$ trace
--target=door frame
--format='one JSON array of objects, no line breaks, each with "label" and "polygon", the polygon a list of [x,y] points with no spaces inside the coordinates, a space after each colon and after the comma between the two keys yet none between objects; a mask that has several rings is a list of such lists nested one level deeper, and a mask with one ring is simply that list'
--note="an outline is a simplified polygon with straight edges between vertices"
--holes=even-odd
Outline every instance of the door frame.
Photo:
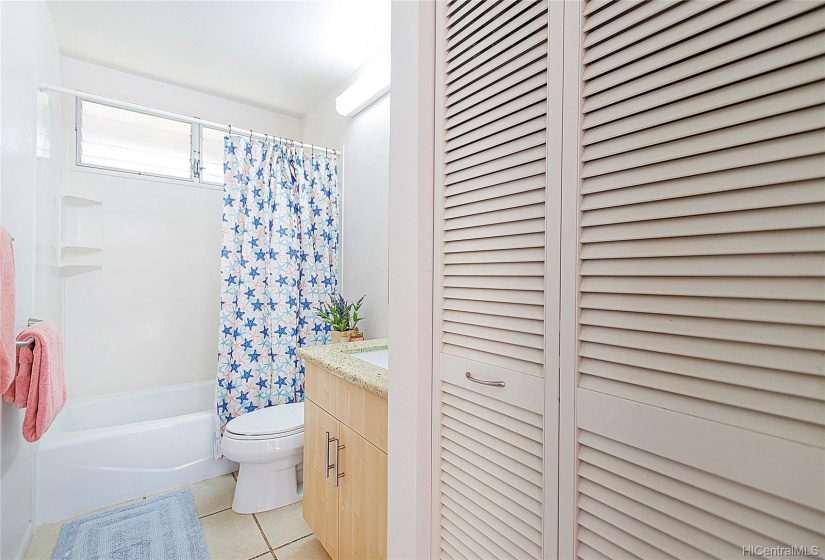
[{"label": "door frame", "polygon": [[432,296],[433,210],[434,94],[435,0],[422,0],[415,2],[393,0],[391,10],[392,83],[390,116],[389,231],[389,315],[390,363],[388,413],[388,538],[387,549],[388,559],[424,558],[429,555],[431,536],[431,476]]},{"label": "door frame", "polygon": [[558,558],[576,558],[577,494],[577,464],[578,446],[577,442],[575,390],[578,383],[579,333],[580,230],[581,200],[580,190],[581,182],[582,95],[581,58],[583,38],[582,25],[583,2],[579,0],[563,0],[564,31],[562,125],[562,143],[564,147],[561,159],[562,191],[561,242],[560,335],[559,413]]}]

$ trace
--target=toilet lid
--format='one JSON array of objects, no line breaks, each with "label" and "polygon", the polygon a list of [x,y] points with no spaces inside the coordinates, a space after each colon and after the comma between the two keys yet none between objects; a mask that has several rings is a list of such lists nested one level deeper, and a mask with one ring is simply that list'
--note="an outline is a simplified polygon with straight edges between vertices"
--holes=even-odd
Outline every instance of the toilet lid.
[{"label": "toilet lid", "polygon": [[284,436],[299,433],[303,430],[304,412],[304,402],[272,406],[244,414],[231,420],[226,427],[226,432],[238,436]]}]

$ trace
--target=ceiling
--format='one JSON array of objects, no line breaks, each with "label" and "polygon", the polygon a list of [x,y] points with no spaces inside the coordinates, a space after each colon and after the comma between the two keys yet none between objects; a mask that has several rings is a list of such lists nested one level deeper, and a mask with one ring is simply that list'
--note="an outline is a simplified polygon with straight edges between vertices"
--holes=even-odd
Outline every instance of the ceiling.
[{"label": "ceiling", "polygon": [[47,3],[63,55],[300,118],[338,86],[379,49],[388,48],[390,28],[390,0],[280,0],[276,1],[52,1]]}]

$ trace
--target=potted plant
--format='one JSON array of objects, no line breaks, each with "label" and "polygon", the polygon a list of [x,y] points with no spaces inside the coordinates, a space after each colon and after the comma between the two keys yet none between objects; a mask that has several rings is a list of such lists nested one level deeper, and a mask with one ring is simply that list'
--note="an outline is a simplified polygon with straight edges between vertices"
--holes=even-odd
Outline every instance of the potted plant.
[{"label": "potted plant", "polygon": [[357,316],[365,296],[363,296],[356,302],[347,302],[340,294],[336,294],[331,299],[330,303],[319,306],[316,310],[316,314],[322,321],[330,326],[332,330],[331,334],[333,343],[344,342],[348,342],[355,326],[364,318]]}]

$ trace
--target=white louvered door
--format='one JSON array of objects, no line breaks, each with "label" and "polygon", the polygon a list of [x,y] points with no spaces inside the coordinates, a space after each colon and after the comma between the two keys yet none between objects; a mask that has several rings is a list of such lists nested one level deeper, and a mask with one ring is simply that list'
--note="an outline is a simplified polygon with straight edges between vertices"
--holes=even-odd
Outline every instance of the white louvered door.
[{"label": "white louvered door", "polygon": [[593,0],[582,6],[582,126],[579,241],[580,247],[577,379],[575,383],[576,487],[573,551],[578,558],[739,558],[762,547],[798,546],[825,555],[825,77],[825,10],[822,3],[805,1],[643,2]]},{"label": "white louvered door", "polygon": [[555,436],[546,435],[546,383],[557,386],[556,351],[548,359],[546,349],[558,326],[545,320],[553,305],[546,302],[546,285],[557,260],[557,235],[547,233],[548,216],[559,211],[552,198],[548,173],[548,98],[553,96],[548,85],[548,1],[453,1],[439,4],[437,82],[438,131],[436,165],[435,333],[436,337],[434,393],[434,557],[457,559],[517,558],[537,559],[555,555],[555,531],[545,532],[546,520],[555,518],[555,503],[544,504],[546,451],[556,456]]}]

